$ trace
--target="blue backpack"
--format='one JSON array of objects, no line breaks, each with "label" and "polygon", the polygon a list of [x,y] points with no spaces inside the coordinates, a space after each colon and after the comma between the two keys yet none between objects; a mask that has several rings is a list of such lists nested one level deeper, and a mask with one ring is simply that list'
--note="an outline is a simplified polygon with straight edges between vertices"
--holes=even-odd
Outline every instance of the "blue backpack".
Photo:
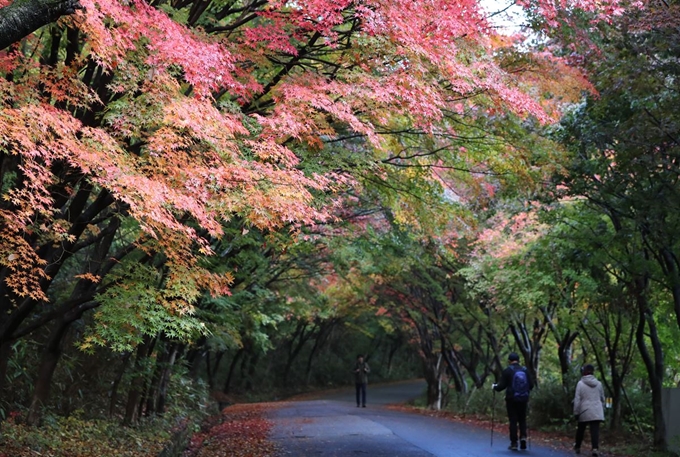
[{"label": "blue backpack", "polygon": [[523,402],[527,402],[529,398],[530,386],[528,375],[523,367],[515,370],[512,381],[512,386],[514,398],[515,401]]}]

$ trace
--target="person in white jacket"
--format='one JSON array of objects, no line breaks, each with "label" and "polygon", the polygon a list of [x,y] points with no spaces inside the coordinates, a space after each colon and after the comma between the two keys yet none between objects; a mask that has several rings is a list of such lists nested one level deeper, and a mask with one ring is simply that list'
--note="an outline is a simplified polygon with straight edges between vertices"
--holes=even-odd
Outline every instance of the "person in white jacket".
[{"label": "person in white jacket", "polygon": [[574,447],[576,454],[580,454],[580,449],[585,433],[586,427],[589,425],[592,448],[592,457],[598,456],[599,434],[599,429],[600,423],[604,421],[604,408],[605,400],[603,386],[594,376],[594,369],[593,365],[586,365],[582,367],[582,379],[577,383],[573,405],[575,418],[579,421],[576,436],[576,441]]}]

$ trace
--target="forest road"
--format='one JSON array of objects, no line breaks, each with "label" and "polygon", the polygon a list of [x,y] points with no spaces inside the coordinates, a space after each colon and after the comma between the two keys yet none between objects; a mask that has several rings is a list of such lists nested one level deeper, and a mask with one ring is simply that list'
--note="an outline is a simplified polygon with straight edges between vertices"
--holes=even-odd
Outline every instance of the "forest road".
[{"label": "forest road", "polygon": [[508,451],[507,425],[497,426],[494,434],[492,447],[490,431],[443,419],[387,409],[386,404],[402,404],[423,394],[426,384],[422,381],[411,381],[392,384],[368,386],[367,408],[356,408],[354,394],[351,389],[319,394],[319,398],[285,402],[283,406],[273,411],[269,418],[274,424],[270,438],[279,448],[281,457],[347,456],[390,457],[461,457],[506,456],[566,457],[574,454],[565,450],[560,451],[530,443],[530,449],[523,451]]}]

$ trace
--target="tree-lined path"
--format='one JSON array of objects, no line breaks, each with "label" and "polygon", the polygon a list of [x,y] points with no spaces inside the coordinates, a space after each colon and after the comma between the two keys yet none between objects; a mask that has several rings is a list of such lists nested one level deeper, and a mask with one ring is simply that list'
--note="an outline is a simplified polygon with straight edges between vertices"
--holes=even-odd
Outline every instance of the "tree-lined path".
[{"label": "tree-lined path", "polygon": [[501,424],[495,428],[493,448],[491,444],[489,431],[435,417],[405,413],[388,409],[384,405],[403,403],[421,394],[425,388],[424,380],[391,385],[369,386],[368,408],[358,408],[354,406],[353,392],[349,390],[333,392],[313,400],[293,401],[272,413],[273,428],[271,436],[281,450],[281,456],[328,456],[423,457],[430,456],[453,457],[471,457],[497,455],[529,455],[551,457],[565,457],[572,454],[532,443],[531,449],[517,453],[507,449],[507,427]]},{"label": "tree-lined path", "polygon": [[[665,416],[665,389],[680,386],[680,119],[680,0],[0,0],[0,457],[157,457],[193,432],[190,457],[271,457],[271,436],[291,455],[508,455],[505,427],[498,425],[493,448],[484,423],[479,431],[432,417],[465,411],[467,418],[486,415],[509,353],[517,353],[533,384],[531,415],[538,434],[574,426],[571,403],[584,366],[591,365],[611,404],[601,438],[606,454],[655,455],[676,442],[671,419]],[[424,406],[438,414],[406,415],[384,406],[411,398],[406,385],[370,388],[368,408],[355,409],[352,390],[320,398],[269,404],[301,390],[331,389],[353,381],[350,370],[358,353],[370,360],[372,384],[421,377],[427,381]],[[554,455],[536,440],[532,455]]]}]

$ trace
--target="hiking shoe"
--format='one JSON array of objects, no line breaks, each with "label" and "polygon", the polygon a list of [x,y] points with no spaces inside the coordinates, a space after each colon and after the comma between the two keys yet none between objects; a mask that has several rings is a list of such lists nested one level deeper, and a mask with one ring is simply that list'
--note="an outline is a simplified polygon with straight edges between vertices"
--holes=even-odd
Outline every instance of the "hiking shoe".
[{"label": "hiking shoe", "polygon": [[526,450],[527,448],[527,443],[526,439],[522,438],[521,440],[520,438],[520,449],[522,450]]},{"label": "hiking shoe", "polygon": [[509,450],[513,450],[514,451],[518,450],[518,448],[517,443],[511,443],[509,447],[508,448]]},{"label": "hiking shoe", "polygon": [[597,449],[593,449],[591,455],[593,457],[598,457],[599,454]]},{"label": "hiking shoe", "polygon": [[573,449],[575,454],[580,454],[580,447],[579,447],[575,445],[574,445]]}]

